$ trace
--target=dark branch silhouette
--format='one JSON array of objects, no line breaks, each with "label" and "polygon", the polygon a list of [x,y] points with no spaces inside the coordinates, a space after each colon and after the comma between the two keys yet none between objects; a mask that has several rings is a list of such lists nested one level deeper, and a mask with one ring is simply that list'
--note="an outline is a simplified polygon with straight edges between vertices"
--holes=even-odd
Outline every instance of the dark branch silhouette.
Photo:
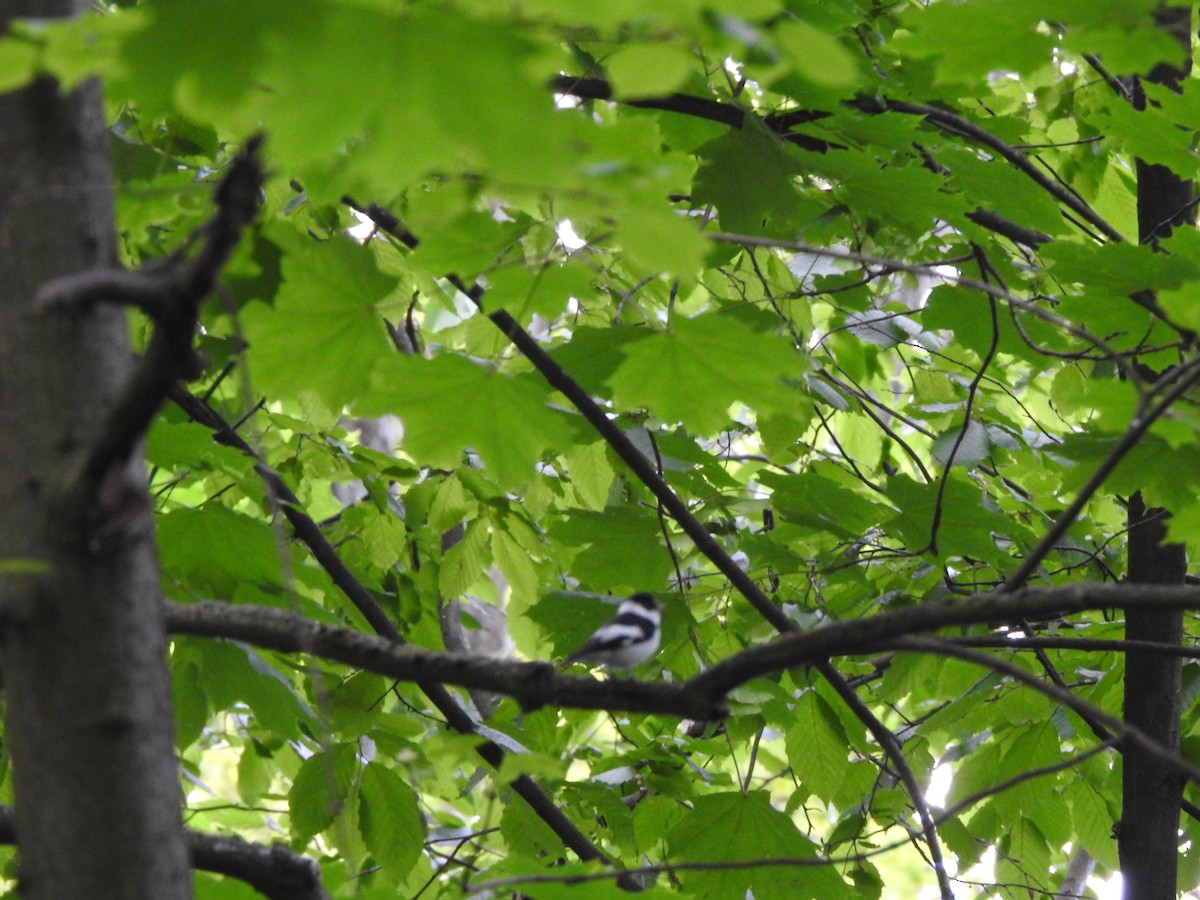
[{"label": "dark branch silhouette", "polygon": [[[315,860],[292,852],[280,843],[269,846],[248,842],[236,837],[216,835],[185,828],[185,838],[194,868],[239,879],[270,900],[329,900],[322,885],[320,866]],[[18,845],[14,808],[0,804],[0,844]]]}]

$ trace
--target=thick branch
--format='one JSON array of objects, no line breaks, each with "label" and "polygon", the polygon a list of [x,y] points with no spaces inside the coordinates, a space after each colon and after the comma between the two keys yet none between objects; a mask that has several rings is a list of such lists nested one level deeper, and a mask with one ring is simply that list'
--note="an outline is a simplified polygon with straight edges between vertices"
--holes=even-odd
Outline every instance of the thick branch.
[{"label": "thick branch", "polygon": [[984,624],[1116,608],[1200,609],[1200,589],[1179,586],[1084,583],[1049,589],[1028,589],[1011,592],[1000,590],[978,594],[961,601],[929,602],[856,620],[832,622],[809,632],[787,634],[770,643],[753,646],[710,667],[690,682],[696,691],[716,698],[753,678],[838,655],[862,652],[896,637],[930,632],[949,627]]},{"label": "thick branch", "polygon": [[244,882],[271,900],[328,900],[328,895],[322,886],[320,865],[314,860],[294,853],[281,844],[266,846],[249,842],[236,837],[210,834],[188,830],[186,837],[194,868],[228,876]]},{"label": "thick branch", "polygon": [[[833,622],[807,633],[796,633],[734,653],[686,683],[672,684],[616,679],[605,682],[559,674],[550,663],[492,659],[428,650],[313,621],[289,612],[256,606],[219,603],[166,604],[165,620],[172,633],[239,640],[283,653],[302,652],[404,681],[432,681],[507,694],[528,707],[554,706],[667,714],[684,718],[715,719],[725,715],[720,702],[728,692],[755,678],[834,657],[873,651],[892,638],[931,633],[947,628],[1106,609],[1200,609],[1200,589],[1174,586],[1087,584],[1007,593],[998,590],[963,601],[930,602],[857,620]],[[1008,638],[1000,634],[949,638],[939,642],[946,646],[1009,649],[1048,646],[1110,651],[1148,650],[1175,655],[1200,655],[1183,647],[1139,642],[1044,638]]]},{"label": "thick branch", "polygon": [[[1124,878],[1125,897],[1170,897],[1176,890],[1179,856],[1177,845],[1184,784],[1177,774],[1165,770],[1153,749],[1133,745],[1125,755],[1122,776],[1122,803],[1118,842],[1118,857]],[[1126,723],[1147,733],[1160,747],[1179,752],[1183,706],[1182,667],[1178,659],[1133,651],[1126,657],[1123,706]],[[1189,568],[1185,545],[1167,542],[1167,508],[1148,508],[1141,489],[1130,495],[1128,507],[1127,576],[1132,583],[1182,584]],[[1194,183],[1164,166],[1149,163],[1140,157],[1136,161],[1139,241],[1155,247],[1178,226],[1196,224]],[[1159,28],[1176,39],[1179,62],[1156,64],[1148,79],[1179,93],[1191,70],[1193,6],[1161,2],[1153,15]],[[1129,609],[1125,635],[1134,639],[1182,644],[1184,631],[1183,611]],[[1165,320],[1154,292],[1144,290],[1133,297]],[[1133,80],[1133,106],[1144,113],[1147,105],[1143,82]],[[1184,336],[1194,341],[1194,332],[1174,326]]]},{"label": "thick branch", "polygon": [[[666,111],[708,120],[740,129],[752,111],[739,105],[680,93],[657,97],[615,97],[612,86],[603,79],[560,74],[551,80],[550,87],[555,92],[583,99],[614,101],[630,107]],[[994,149],[1056,198],[1071,207],[1083,206],[1079,214],[1090,220],[1100,217],[1077,197],[1056,184],[1031,165],[1020,152],[972,123],[945,110],[911,104],[858,100],[846,104],[868,114],[894,111],[929,116],[927,110],[938,110],[943,116],[932,121],[943,129],[961,134]],[[791,110],[787,112],[763,115],[763,124],[789,142],[808,150],[821,153],[843,147],[825,140],[789,131],[795,126],[829,117],[830,113],[819,110]],[[1034,246],[1052,241],[1048,235],[1013,222],[991,211],[976,209],[966,217],[987,229],[1018,243]]]},{"label": "thick branch", "polygon": [[[320,867],[315,860],[293,853],[281,844],[267,846],[251,843],[235,837],[217,835],[186,829],[185,838],[194,868],[232,877],[244,882],[271,900],[327,900],[328,895],[322,887]],[[18,845],[14,809],[10,806],[0,804],[0,844]]]},{"label": "thick branch", "polygon": [[188,604],[166,603],[165,616],[168,628],[172,633],[233,639],[285,653],[303,652],[399,680],[411,682],[435,682],[491,691],[513,697],[527,710],[545,706],[664,714],[703,720],[721,719],[726,713],[722,706],[692,692],[686,684],[656,683],[622,679],[603,681],[560,674],[552,663],[516,661],[434,651],[403,644],[340,627],[318,623],[295,614],[260,606],[204,602]]}]

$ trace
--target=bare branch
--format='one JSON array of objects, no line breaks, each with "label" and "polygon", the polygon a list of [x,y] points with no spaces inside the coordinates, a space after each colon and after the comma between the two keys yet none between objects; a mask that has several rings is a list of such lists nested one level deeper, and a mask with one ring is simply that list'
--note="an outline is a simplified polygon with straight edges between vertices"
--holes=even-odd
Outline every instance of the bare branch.
[{"label": "bare branch", "polygon": [[1200,660],[1200,647],[1183,645],[1157,641],[1063,637],[1058,636],[1012,637],[1005,633],[942,638],[947,642],[967,647],[1009,650],[1040,649],[1057,649],[1099,653],[1106,652],[1142,652]]},{"label": "bare branch", "polygon": [[600,682],[594,679],[560,674],[551,662],[526,662],[433,651],[331,625],[316,622],[286,611],[253,605],[201,602],[189,604],[168,603],[164,606],[167,626],[172,633],[235,639],[284,653],[306,653],[403,681],[423,683],[432,682],[486,690],[511,696],[528,710],[545,706],[664,714],[700,720],[721,719],[727,712],[721,705],[691,691],[687,685],[619,679]]},{"label": "bare branch", "polygon": [[818,670],[830,683],[850,710],[864,723],[895,768],[918,815],[931,857],[931,861],[943,900],[955,900],[945,864],[935,822],[925,797],[924,792],[904,754],[902,745],[896,735],[881,722],[827,659],[816,664]]},{"label": "bare branch", "polygon": [[713,241],[749,247],[769,247],[858,263],[863,265],[888,267],[894,270],[938,278],[948,283],[977,291],[1003,301],[1013,307],[1048,322],[1063,331],[1092,345],[1126,372],[1130,368],[1123,362],[1124,355],[1110,346],[1105,341],[1069,320],[1016,295],[1005,289],[980,280],[960,275],[947,275],[938,270],[942,263],[916,264],[800,242],[722,232],[709,232],[705,235]]}]

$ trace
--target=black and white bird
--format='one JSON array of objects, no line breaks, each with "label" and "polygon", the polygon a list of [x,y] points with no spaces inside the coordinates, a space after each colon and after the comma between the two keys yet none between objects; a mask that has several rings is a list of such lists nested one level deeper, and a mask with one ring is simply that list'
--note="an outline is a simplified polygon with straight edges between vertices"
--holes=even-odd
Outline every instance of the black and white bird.
[{"label": "black and white bird", "polygon": [[614,618],[598,628],[576,652],[570,655],[563,664],[564,668],[578,661],[592,662],[610,669],[625,670],[634,668],[649,659],[658,649],[661,639],[661,614],[659,602],[649,593],[637,593],[621,602]]}]

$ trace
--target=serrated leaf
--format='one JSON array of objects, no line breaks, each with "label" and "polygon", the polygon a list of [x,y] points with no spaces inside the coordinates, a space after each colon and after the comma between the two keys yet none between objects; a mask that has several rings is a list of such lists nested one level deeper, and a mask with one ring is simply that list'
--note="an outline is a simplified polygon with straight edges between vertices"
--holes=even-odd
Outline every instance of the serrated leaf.
[{"label": "serrated leaf", "polygon": [[548,532],[553,540],[573,548],[581,548],[574,557],[571,574],[580,582],[596,589],[617,593],[629,593],[656,588],[664,583],[671,569],[670,557],[663,548],[660,525],[653,511],[629,507],[611,507],[600,513],[593,513],[582,510],[571,511],[566,518],[549,526]]},{"label": "serrated leaf", "polygon": [[310,720],[312,712],[287,679],[277,670],[266,663],[257,650],[247,645],[229,642],[210,642],[201,646],[202,659],[200,683],[211,701],[214,710],[226,709],[236,701],[242,701],[250,707],[255,727],[267,730],[289,739],[300,737],[300,723]]},{"label": "serrated leaf", "polygon": [[476,519],[468,525],[461,540],[448,550],[443,559],[439,572],[439,590],[442,597],[455,598],[465,593],[474,581],[483,575],[489,560],[488,549],[488,527],[485,521]]},{"label": "serrated leaf", "polygon": [[331,750],[315,753],[303,762],[293,781],[288,797],[292,834],[299,841],[307,841],[332,825],[336,816],[343,808],[348,797],[358,763],[355,747],[348,745],[338,745]]},{"label": "serrated leaf", "polygon": [[589,509],[598,510],[606,505],[615,474],[607,458],[607,444],[602,441],[574,447],[566,454],[567,470],[572,486]]},{"label": "serrated leaf", "polygon": [[420,857],[425,833],[424,824],[415,792],[396,772],[378,763],[370,763],[363,770],[359,787],[359,825],[365,845],[376,861],[401,877],[408,873]]},{"label": "serrated leaf", "polygon": [[549,389],[537,379],[527,376],[508,376],[455,355],[442,354],[430,360],[417,357],[393,357],[376,374],[370,392],[359,400],[358,408],[368,414],[394,413],[402,419],[405,429],[402,447],[433,465],[452,469],[462,463],[465,447],[478,451],[484,465],[502,486],[513,487],[524,485],[534,476],[536,462],[549,449],[569,442],[566,420],[547,406]]},{"label": "serrated leaf", "polygon": [[788,760],[803,786],[828,804],[837,793],[845,776],[848,742],[839,722],[827,703],[813,690],[804,693],[796,702],[794,709],[794,723],[785,736]]},{"label": "serrated leaf", "polygon": [[693,185],[693,201],[699,204],[713,203],[718,209],[723,230],[746,234],[775,234],[787,231],[795,222],[797,194],[793,179],[803,171],[798,161],[778,138],[758,126],[730,132],[705,144],[697,150],[702,160]]},{"label": "serrated leaf", "polygon": [[[701,862],[729,861],[783,857],[816,859],[816,845],[801,833],[790,818],[772,807],[765,791],[719,793],[696,798],[692,807],[666,836],[673,859]],[[830,866],[712,870],[678,873],[684,888],[708,897],[742,896],[749,890],[757,900],[771,900],[787,898],[820,900],[852,896],[849,887]]]},{"label": "serrated leaf", "polygon": [[[660,418],[682,421],[700,434],[713,434],[729,425],[729,407],[738,400],[762,412],[785,410],[795,402],[795,387],[785,384],[785,379],[800,379],[804,367],[800,356],[781,335],[756,331],[730,315],[709,314],[690,319],[675,317],[668,332],[656,334],[623,347],[626,360],[608,380],[618,399],[629,405],[650,407]],[[747,359],[755,359],[755,366],[745,365]]]},{"label": "serrated leaf", "polygon": [[805,472],[794,475],[765,472],[760,477],[762,484],[773,491],[772,500],[781,516],[787,521],[811,527],[847,538],[858,538],[888,514],[886,508],[814,472]]},{"label": "serrated leaf", "polygon": [[303,391],[314,391],[329,408],[338,410],[367,391],[372,371],[380,360],[396,354],[380,318],[379,306],[396,287],[396,280],[379,272],[371,252],[345,236],[321,243],[291,236],[282,238],[287,251],[282,265],[283,279],[273,306],[250,304],[242,314],[242,326],[250,347],[248,359],[255,386],[273,397],[293,397]]},{"label": "serrated leaf", "polygon": [[492,552],[497,565],[508,582],[513,594],[525,597],[531,597],[536,593],[539,581],[536,567],[527,550],[521,546],[508,532],[502,529],[496,529],[492,535]]}]

